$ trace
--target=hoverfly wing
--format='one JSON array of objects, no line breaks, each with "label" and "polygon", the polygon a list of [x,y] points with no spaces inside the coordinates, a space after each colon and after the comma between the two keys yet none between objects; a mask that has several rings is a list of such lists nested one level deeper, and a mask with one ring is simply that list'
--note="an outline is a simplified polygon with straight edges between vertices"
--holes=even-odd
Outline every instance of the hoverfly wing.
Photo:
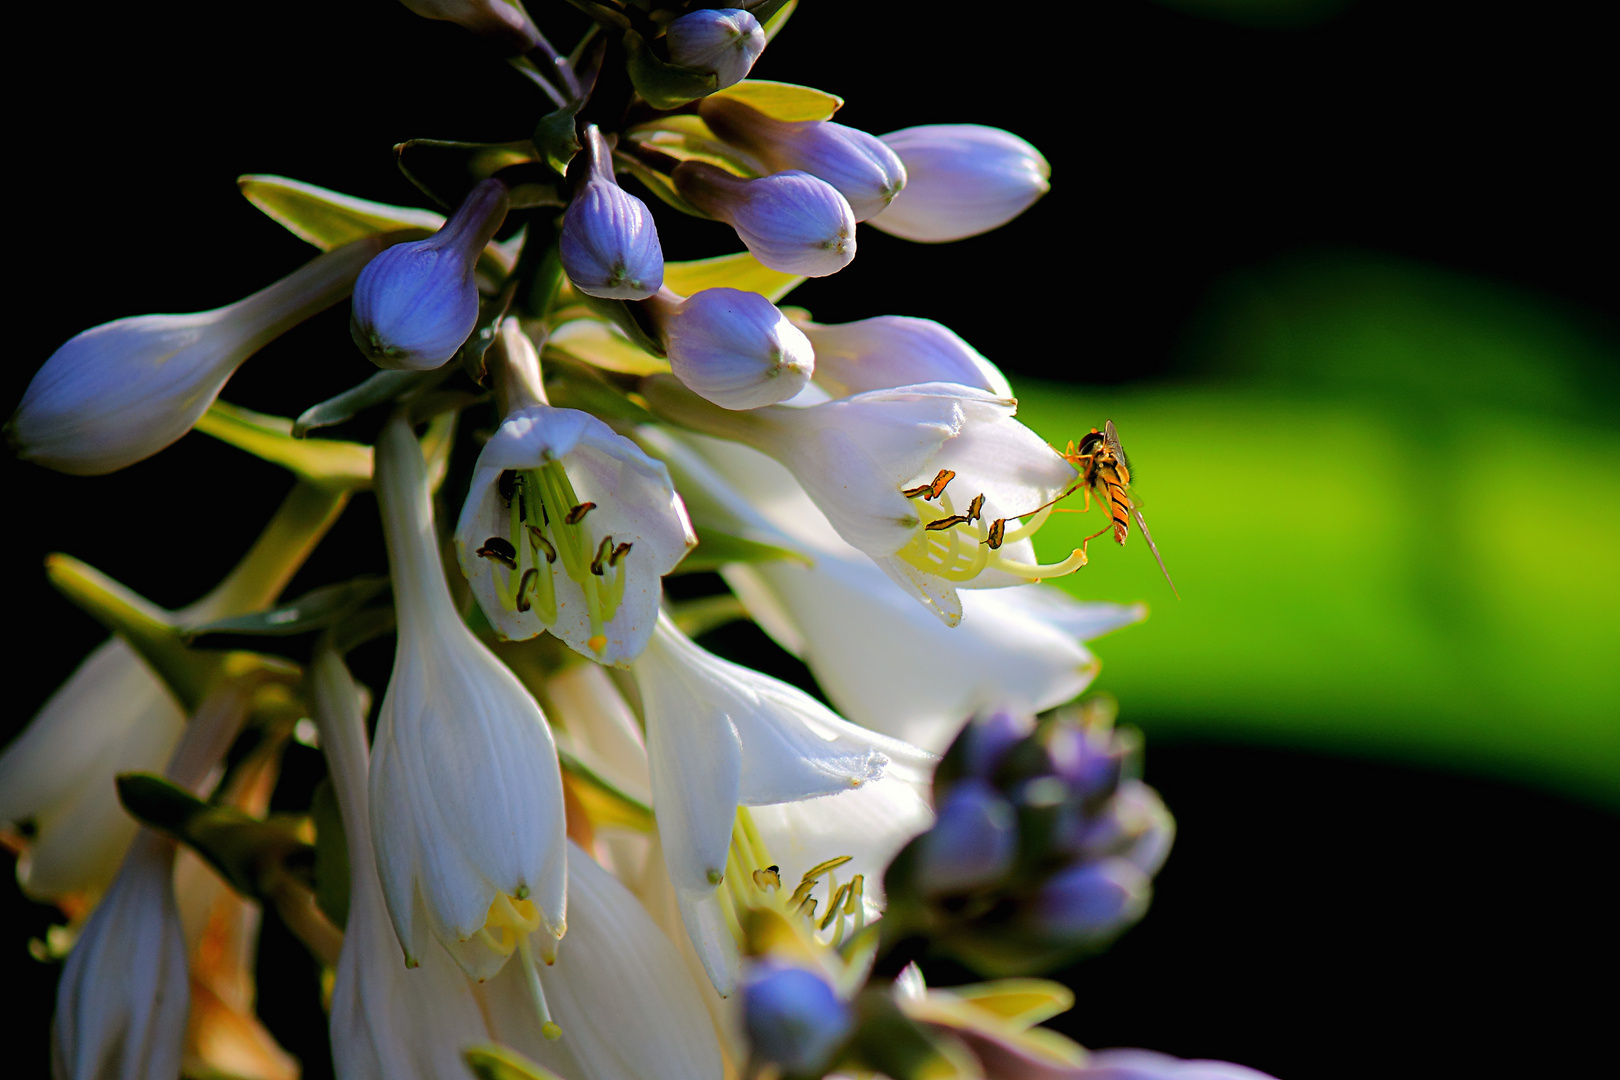
[{"label": "hoverfly wing", "polygon": [[1175,596],[1179,600],[1179,593],[1146,524],[1145,519],[1139,508],[1133,506],[1132,510],[1143,535],[1145,541],[1151,550]]}]

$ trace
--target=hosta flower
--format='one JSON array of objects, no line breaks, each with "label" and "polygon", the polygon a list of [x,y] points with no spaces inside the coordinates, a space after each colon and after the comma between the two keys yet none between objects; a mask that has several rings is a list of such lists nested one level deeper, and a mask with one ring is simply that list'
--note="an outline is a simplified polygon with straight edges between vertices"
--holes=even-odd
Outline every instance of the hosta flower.
[{"label": "hosta flower", "polygon": [[755,179],[744,179],[703,162],[687,161],[674,168],[672,178],[679,193],[699,211],[731,225],[750,252],[764,265],[774,270],[813,277],[828,276],[846,267],[856,254],[856,219],[847,200],[831,185],[805,171],[786,171]]},{"label": "hosta flower", "polygon": [[236,303],[210,311],[183,315],[148,315],[121,319],[81,332],[57,350],[34,377],[6,428],[7,438],[19,456],[63,472],[91,476],[121,469],[160,451],[189,431],[244,360],[288,330],[347,296],[362,268],[386,243],[373,236],[320,255],[287,277]]},{"label": "hosta flower", "polygon": [[553,940],[564,934],[566,873],[561,781],[550,731],[534,699],[463,623],[449,593],[437,546],[422,454],[403,417],[387,423],[377,445],[376,487],[390,559],[398,626],[394,669],[377,721],[370,775],[372,834],[387,908],[409,964],[416,965],[436,937],[473,977],[484,978],[501,969],[516,944],[543,925]]},{"label": "hosta flower", "polygon": [[689,12],[669,24],[665,39],[671,62],[680,66],[713,73],[717,80],[716,89],[723,89],[744,79],[767,45],[763,29],[751,13],[739,9],[708,9]]},{"label": "hosta flower", "polygon": [[643,652],[655,624],[663,577],[697,543],[666,468],[591,414],[545,405],[534,348],[512,319],[504,321],[493,357],[511,387],[509,412],[480,455],[456,532],[457,557],[488,619],[505,638],[522,641],[548,629],[582,654],[604,663],[622,665]]},{"label": "hosta flower", "polygon": [[579,164],[585,174],[565,215],[559,242],[560,258],[571,283],[583,292],[603,298],[644,299],[657,293],[663,282],[664,263],[655,222],[643,201],[620,188],[614,176],[611,152],[595,124],[586,128]]},{"label": "hosta flower", "polygon": [[526,52],[538,45],[540,38],[538,32],[520,5],[500,0],[401,0],[408,9],[425,18],[452,22],[480,36],[500,43],[514,53]]},{"label": "hosta flower", "polygon": [[1072,491],[1077,474],[1071,465],[1014,418],[1016,402],[961,385],[933,383],[865,393],[804,408],[775,406],[739,413],[716,408],[690,394],[665,375],[644,382],[646,396],[659,413],[697,431],[745,443],[784,464],[844,540],[872,558],[894,581],[951,625],[960,621],[962,609],[956,586],[999,587],[1067,574],[1086,562],[1081,550],[1057,564],[1038,564],[1029,541],[1059,499]]},{"label": "hosta flower", "polygon": [[915,126],[881,136],[906,166],[907,186],[871,224],[894,235],[914,241],[939,242],[958,240],[997,228],[1019,215],[1049,190],[1050,166],[1038,150],[1026,141],[1000,129],[972,124]]},{"label": "hosta flower", "polygon": [[899,316],[882,316],[841,324],[798,323],[812,345],[816,358],[815,381],[836,398],[870,391],[931,382],[955,383],[979,389],[1004,398],[1013,396],[1004,374],[950,329],[933,320]]},{"label": "hosta flower", "polygon": [[1076,1080],[1274,1080],[1269,1075],[1241,1065],[1213,1060],[1188,1060],[1153,1051],[1134,1049],[1111,1049],[1092,1053],[1078,1070],[1070,1074]]},{"label": "hosta flower", "polygon": [[317,651],[310,671],[315,717],[342,818],[349,863],[349,915],[333,988],[330,1016],[331,1042],[338,1080],[430,1080],[462,1074],[461,1051],[467,1045],[487,1041],[490,1033],[466,975],[437,943],[426,942],[412,968],[403,963],[384,899],[371,843],[372,824],[367,791],[368,755],[360,693],[338,655],[328,647]]},{"label": "hosta flower", "polygon": [[827,182],[846,198],[857,221],[864,221],[884,211],[907,184],[907,171],[896,153],[880,139],[860,130],[830,121],[817,120],[792,122],[776,120],[735,99],[720,96],[705,98],[698,111],[710,129],[721,139],[747,152],[773,172],[800,170]]},{"label": "hosta flower", "polygon": [[672,372],[684,385],[710,402],[728,409],[751,409],[784,401],[797,395],[808,384],[815,367],[815,353],[803,332],[789,321],[774,304],[758,293],[722,287],[705,289],[682,301],[667,292],[646,305],[664,337]]},{"label": "hosta flower", "polygon": [[509,203],[507,188],[494,178],[476,185],[441,229],[428,239],[396,245],[380,254],[366,266],[355,283],[350,326],[351,337],[366,357],[382,368],[424,370],[440,367],[453,357],[475,328],[480,302],[474,275],[480,253],[504,222]]},{"label": "hosta flower", "polygon": [[634,668],[645,715],[653,797],[664,854],[688,930],[716,986],[726,993],[734,978],[734,953],[715,889],[724,881],[737,807],[791,802],[851,791],[879,780],[890,770],[924,775],[933,759],[915,748],[850,724],[796,688],[714,656],[688,640],[663,617],[648,648]]}]

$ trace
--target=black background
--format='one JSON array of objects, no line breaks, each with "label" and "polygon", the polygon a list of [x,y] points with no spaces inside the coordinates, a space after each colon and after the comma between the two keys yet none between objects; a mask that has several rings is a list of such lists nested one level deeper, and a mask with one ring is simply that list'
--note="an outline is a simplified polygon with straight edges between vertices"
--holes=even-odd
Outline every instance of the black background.
[{"label": "black background", "polygon": [[[1284,30],[1237,27],[1133,0],[1074,5],[877,5],[808,0],[755,74],[821,86],[848,99],[840,121],[876,132],[932,121],[993,123],[1033,140],[1053,162],[1054,192],[1010,228],[948,247],[911,245],[865,229],[853,266],[794,295],[825,322],[896,312],[945,320],[1012,374],[1094,383],[1191,377],[1177,344],[1212,284],[1234,269],[1308,246],[1388,251],[1536,289],[1595,313],[1612,302],[1612,75],[1596,5],[1361,2],[1319,26]],[[1578,1076],[1609,1039],[1586,979],[1612,984],[1615,945],[1608,876],[1618,833],[1611,814],[1476,780],[1301,755],[1181,744],[1149,750],[1147,771],[1182,827],[1149,916],[1109,954],[1066,972],[1079,1004],[1058,1026],[1089,1046],[1134,1045],[1242,1061],[1291,1079],[1385,1076]],[[10,126],[11,361],[0,374],[7,409],[51,350],[76,331],[120,316],[223,305],[289,271],[310,253],[236,195],[236,174],[271,171],[388,202],[422,202],[392,166],[390,146],[409,137],[522,138],[546,104],[456,27],[420,20],[389,0],[353,0],[316,9],[279,5],[93,5],[13,15]],[[10,693],[0,735],[18,728],[102,634],[52,593],[37,568],[46,551],[70,551],[167,606],[190,602],[231,566],[289,483],[281,472],[194,434],[158,457],[106,478],[78,479],[6,460]],[[366,376],[337,309],[275,343],[243,368],[224,396],[263,411],[290,415]],[[23,943],[51,920],[3,877],[7,1024],[18,1075],[42,1075],[53,970],[29,959]],[[306,1077],[324,1076],[311,971],[275,924],[262,949],[266,1020],[308,1064]],[[361,496],[292,590],[382,565],[373,503]],[[726,229],[683,219],[654,203],[671,259],[735,250]],[[801,681],[804,673],[741,630],[713,643]],[[295,750],[282,800],[294,806],[318,770],[313,752]],[[569,41],[580,20],[562,5],[534,4],[540,23]],[[356,660],[379,688],[387,646]]]}]

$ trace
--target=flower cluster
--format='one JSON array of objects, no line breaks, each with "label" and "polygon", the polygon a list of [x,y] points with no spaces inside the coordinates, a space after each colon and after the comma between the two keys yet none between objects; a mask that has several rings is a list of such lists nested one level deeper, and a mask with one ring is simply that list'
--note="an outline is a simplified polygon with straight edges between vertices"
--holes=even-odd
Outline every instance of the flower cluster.
[{"label": "flower cluster", "polygon": [[[946,326],[893,314],[832,326],[777,305],[803,278],[834,275],[855,259],[861,223],[921,243],[955,240],[1006,224],[1048,191],[1047,162],[1016,135],[975,125],[923,126],[878,136],[835,122],[835,95],[748,76],[795,5],[772,0],[716,9],[681,0],[575,1],[597,24],[571,53],[558,52],[516,0],[405,0],[420,15],[459,25],[505,55],[533,95],[534,133],[504,144],[403,143],[400,167],[448,217],[263,175],[241,178],[246,197],[321,253],[285,279],[215,312],[124,319],[77,334],[44,363],[6,428],[17,454],[67,474],[107,474],[160,451],[195,428],[294,472],[298,485],[234,573],[190,609],[166,612],[67,555],[50,559],[53,583],[112,632],[0,759],[0,812],[24,888],[67,917],[41,953],[66,956],[51,1042],[59,1078],[295,1077],[298,1067],[254,1017],[252,957],[259,910],[270,905],[329,970],[332,1055],[342,1080],[480,1075],[602,1080],[882,1072],[898,1080],[935,1075],[1172,1075],[1141,1058],[1117,1067],[1033,1026],[1064,993],[1046,983],[1039,1008],[984,1006],[998,991],[929,991],[904,960],[921,942],[991,972],[1036,969],[1139,918],[1171,831],[1158,797],[1129,776],[1130,745],[1105,722],[1040,715],[1077,697],[1098,668],[1083,642],[1143,618],[1144,608],[1078,603],[1044,582],[1085,566],[1084,549],[1043,563],[1032,538],[1098,459],[1059,453],[1021,423],[1006,377]],[[234,370],[272,339],[349,295],[357,386],[290,419],[266,416],[217,400]],[[290,601],[279,594],[357,490],[375,492],[389,575],[334,582]],[[750,618],[812,671],[826,700],[712,653],[694,638],[735,618]],[[667,260],[649,201],[733,229],[742,251],[713,260]],[[266,815],[283,752],[295,738],[324,750],[329,778],[306,813]],[[380,634],[394,636],[394,667],[375,710],[344,655]],[[310,434],[348,424],[371,409],[380,432],[370,444]],[[702,571],[697,599],[672,600],[664,579]],[[222,632],[260,647],[225,652],[208,639]]]}]

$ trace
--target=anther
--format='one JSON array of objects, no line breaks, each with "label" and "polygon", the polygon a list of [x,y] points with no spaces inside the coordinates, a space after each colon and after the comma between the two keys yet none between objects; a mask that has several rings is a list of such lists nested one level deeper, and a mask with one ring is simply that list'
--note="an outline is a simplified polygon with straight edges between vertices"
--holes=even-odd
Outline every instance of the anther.
[{"label": "anther", "polygon": [[974,497],[970,504],[967,514],[970,523],[979,520],[982,516],[982,510],[985,499],[985,494],[981,493]]},{"label": "anther", "polygon": [[555,548],[545,537],[540,528],[530,525],[529,529],[531,544],[543,553],[548,564],[554,563],[558,556]]},{"label": "anther", "polygon": [[956,474],[952,470],[941,469],[930,483],[907,489],[903,489],[902,494],[909,498],[920,496],[926,501],[937,499],[944,491],[947,485]]},{"label": "anther", "polygon": [[516,605],[517,612],[526,612],[530,610],[531,606],[528,594],[531,590],[539,573],[538,569],[532,567],[524,571],[520,583]]},{"label": "anther", "polygon": [[603,571],[604,564],[611,554],[613,549],[613,541],[611,535],[603,538],[590,565],[591,573],[597,576],[603,576]]},{"label": "anther", "polygon": [[516,548],[507,540],[500,537],[489,537],[483,546],[478,549],[475,554],[484,558],[494,559],[512,570],[516,570]]},{"label": "anther", "polygon": [[576,525],[585,518],[589,511],[595,508],[596,503],[587,501],[572,507],[565,517],[565,523],[569,525]]},{"label": "anther", "polygon": [[497,480],[497,490],[505,505],[510,508],[513,497],[516,492],[517,480],[517,473],[513,470],[503,470]]},{"label": "anther", "polygon": [[763,891],[768,887],[774,889],[779,889],[781,884],[778,866],[774,865],[753,871],[752,876],[755,886]]},{"label": "anther", "polygon": [[608,565],[616,567],[630,551],[632,547],[631,542],[623,542],[616,546],[608,559]]},{"label": "anther", "polygon": [[925,531],[940,531],[951,528],[957,525],[969,523],[970,519],[968,515],[962,514],[956,514],[924,523]]},{"label": "anther", "polygon": [[991,550],[999,549],[1003,542],[1005,531],[1006,519],[1002,518],[994,520],[989,528],[987,540],[983,541]]}]

